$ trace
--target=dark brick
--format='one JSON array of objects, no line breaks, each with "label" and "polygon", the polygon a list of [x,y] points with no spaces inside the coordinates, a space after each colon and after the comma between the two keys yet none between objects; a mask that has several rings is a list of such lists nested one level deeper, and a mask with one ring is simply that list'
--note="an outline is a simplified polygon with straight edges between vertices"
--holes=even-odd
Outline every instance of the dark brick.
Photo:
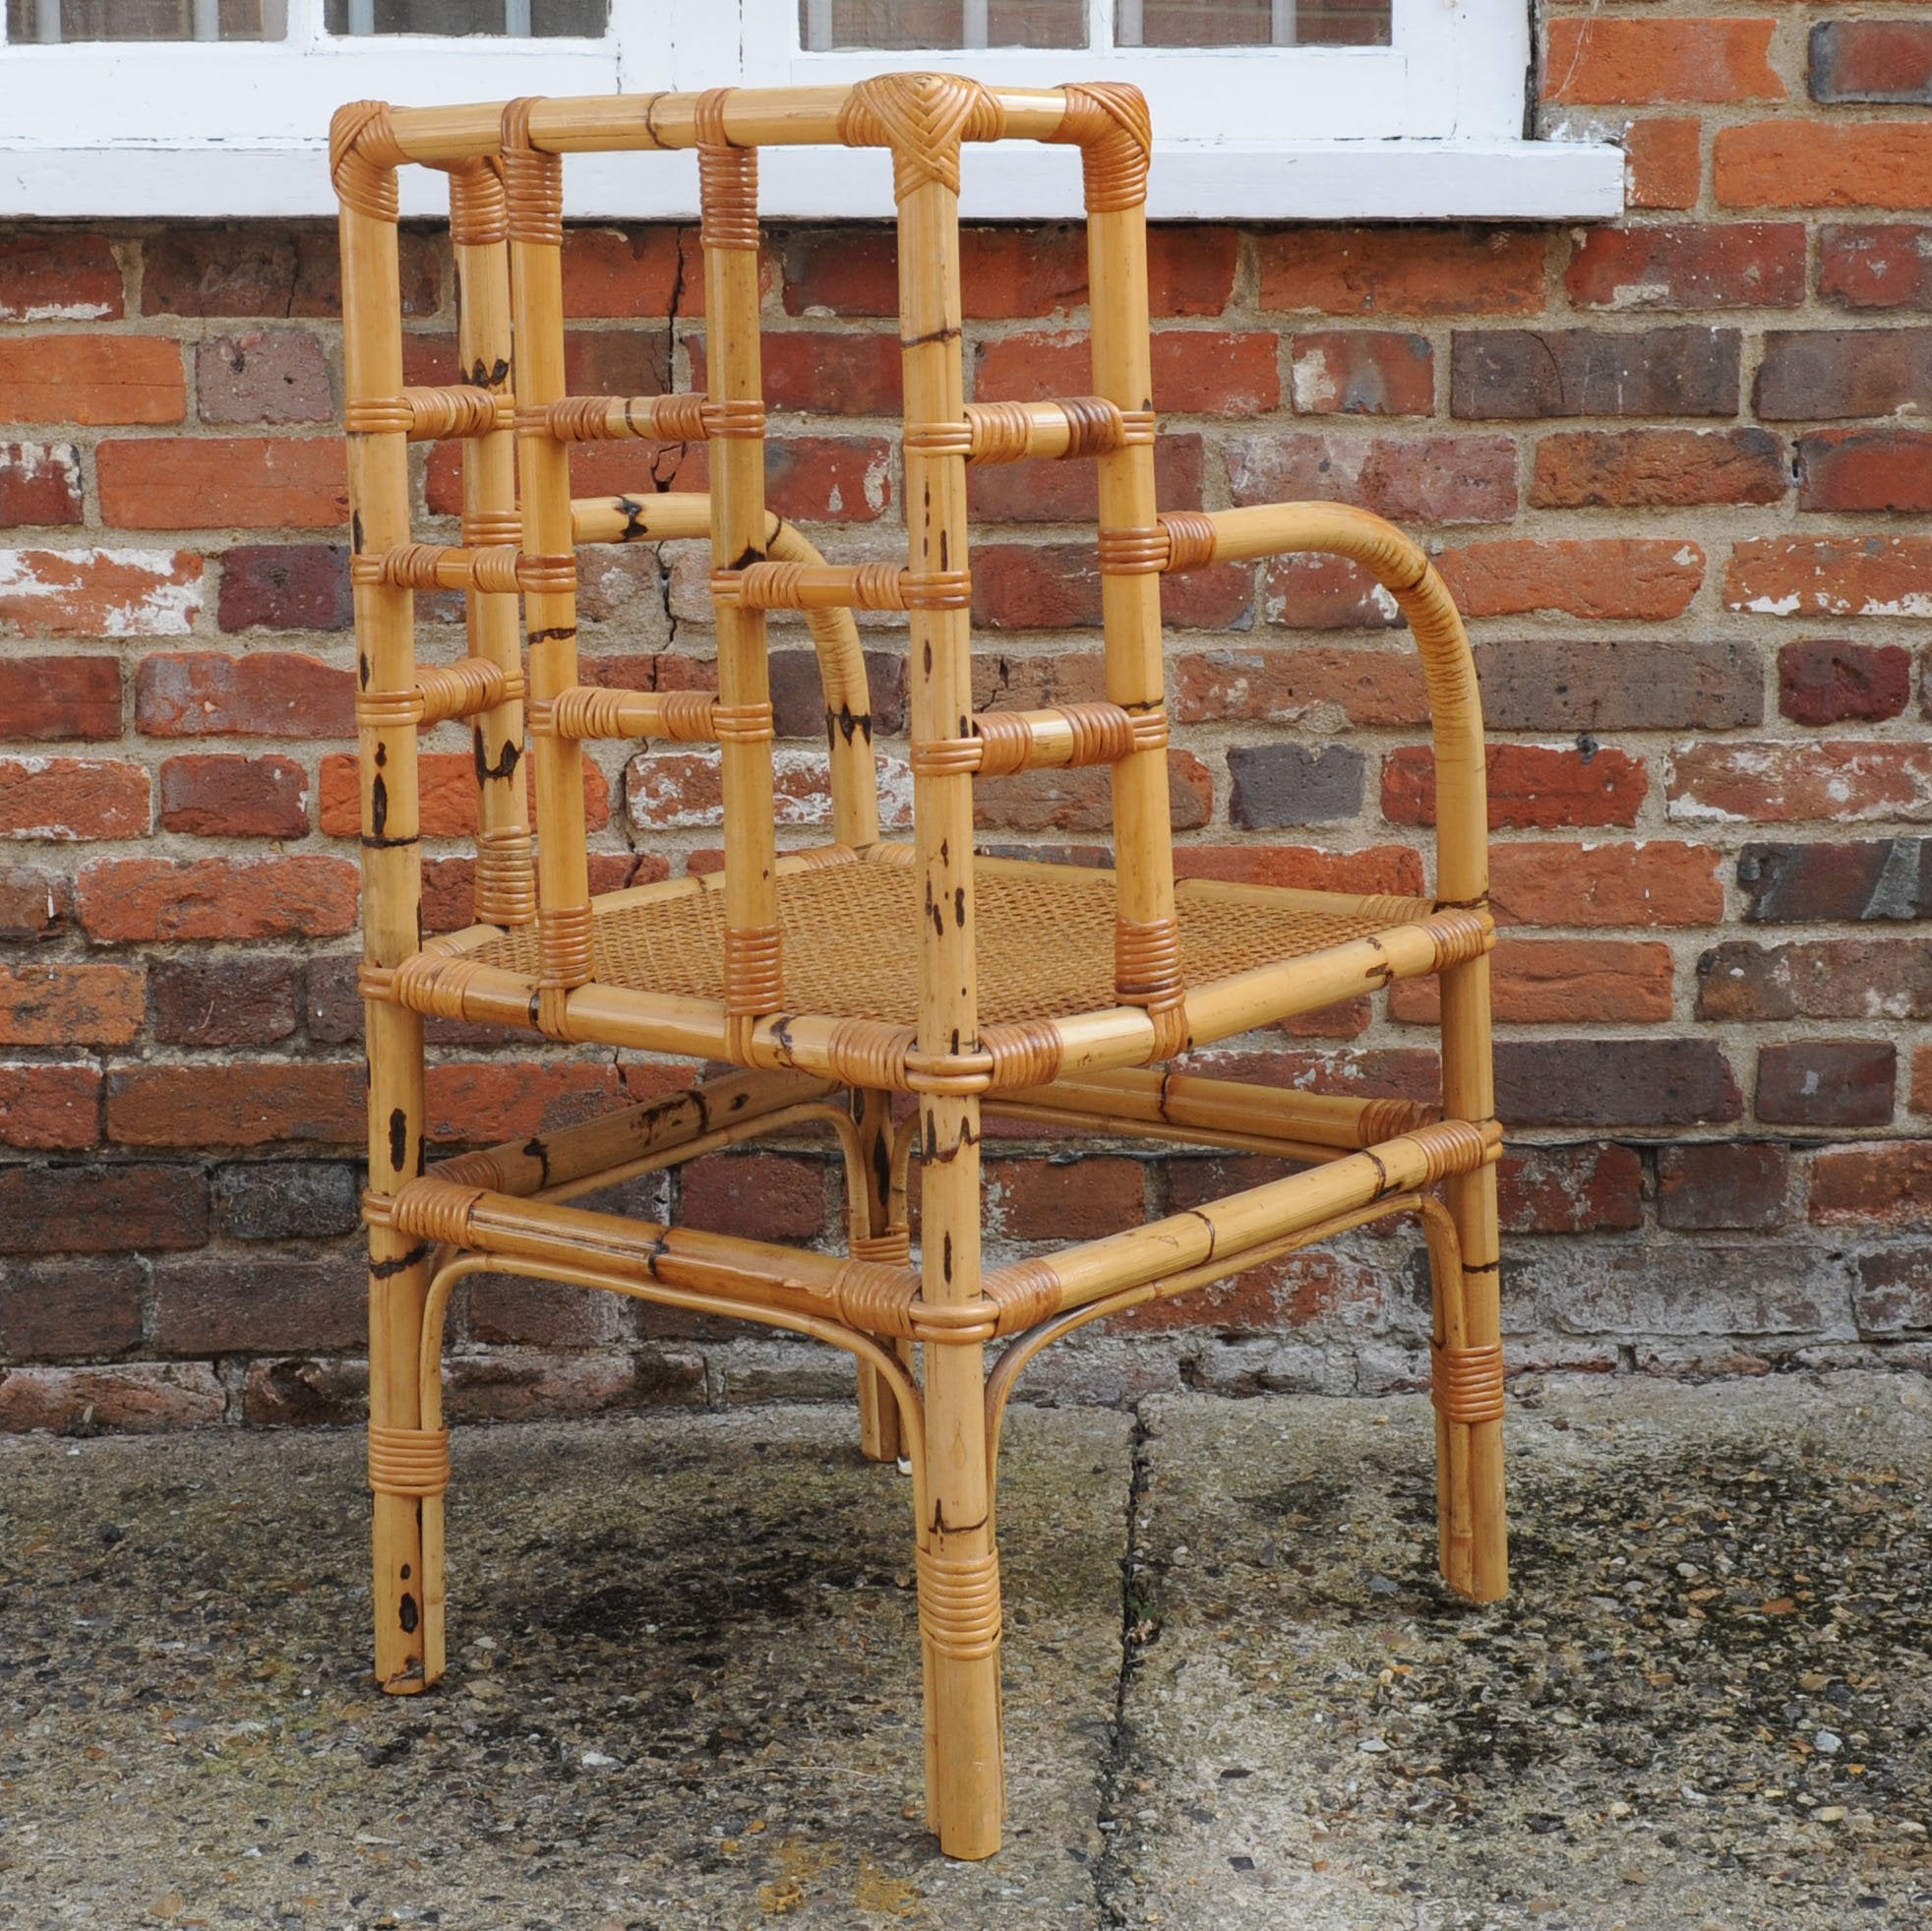
[{"label": "dark brick", "polygon": [[1803,1041],[1761,1048],[1758,1057],[1756,1115],[1767,1123],[1817,1126],[1871,1126],[1889,1124],[1893,1116],[1897,1052],[1891,1043],[1856,1041]]},{"label": "dark brick", "polygon": [[[778,736],[823,742],[827,728],[823,687],[816,652],[809,648],[774,648],[768,658],[775,730]],[[894,735],[904,730],[906,713],[906,665],[904,652],[879,649],[864,652],[875,737]]]},{"label": "dark brick", "polygon": [[[333,318],[340,315],[339,247],[333,224],[249,222],[176,226],[143,243],[142,313],[193,317]],[[434,314],[441,304],[440,256],[448,250],[431,234],[405,229],[400,236],[401,314],[412,317]]]},{"label": "dark brick", "polygon": [[121,736],[121,683],[119,659],[108,656],[31,656],[10,659],[6,665],[8,694],[4,712],[0,717],[0,733],[9,739],[41,741],[113,739]]},{"label": "dark brick", "polygon": [[1766,332],[1763,356],[1753,390],[1753,413],[1765,420],[1812,421],[1932,411],[1932,328],[1888,328],[1856,331],[1772,331]]},{"label": "dark brick", "polygon": [[72,889],[70,880],[61,875],[34,867],[0,864],[0,941],[35,941],[57,936],[68,928],[72,915]]},{"label": "dark brick", "polygon": [[216,1225],[226,1237],[247,1240],[325,1239],[354,1232],[360,1220],[358,1170],[348,1165],[330,1162],[276,1161],[239,1163],[216,1168],[211,1186]]},{"label": "dark brick", "polygon": [[1819,230],[1818,291],[1820,299],[1844,309],[1932,309],[1932,227],[1902,222],[1868,224],[1827,224]]},{"label": "dark brick", "polygon": [[1577,1146],[1531,1147],[1505,1150],[1498,1172],[1501,1223],[1506,1232],[1521,1233],[1587,1234],[1635,1229],[1642,1225],[1643,1164],[1635,1148],[1601,1143]]},{"label": "dark brick", "polygon": [[1476,650],[1485,724],[1492,729],[1569,732],[1680,728],[1724,729],[1762,722],[1762,671],[1755,646],[1745,641],[1697,642],[1631,640],[1575,643],[1566,639],[1484,644]]},{"label": "dark brick", "polygon": [[303,1019],[309,1039],[314,1043],[338,1045],[359,1042],[363,1035],[363,1010],[357,980],[361,954],[335,954],[313,957],[306,963]]},{"label": "dark brick", "polygon": [[1799,508],[1806,510],[1858,513],[1932,513],[1932,434],[1900,429],[1859,427],[1825,431],[1802,438],[1798,445]]},{"label": "dark brick", "polygon": [[165,759],[159,773],[160,821],[166,829],[180,833],[218,837],[248,836],[289,839],[301,838],[310,830],[308,774],[304,764],[280,755],[191,754]]},{"label": "dark brick", "polygon": [[1145,1221],[1146,1168],[1139,1160],[1103,1156],[1066,1159],[1003,1159],[988,1164],[985,1174],[989,1219],[1010,1238],[1073,1240],[1100,1237]]},{"label": "dark brick", "polygon": [[1906,921],[1932,917],[1932,839],[1902,838],[1889,840],[1836,843],[1752,843],[1741,848],[1736,876],[1745,898],[1744,918],[1752,923]]},{"label": "dark brick", "polygon": [[256,628],[283,631],[336,632],[348,630],[354,622],[346,547],[330,545],[234,546],[223,553],[217,618],[222,631],[233,632]]},{"label": "dark brick", "polygon": [[1265,621],[1292,629],[1314,630],[1407,628],[1394,599],[1373,576],[1346,558],[1304,553],[1277,558],[1267,564],[1263,580],[1262,608]]},{"label": "dark brick", "polygon": [[1498,1116],[1509,1126],[1680,1124],[1729,1121],[1742,1116],[1742,1095],[1734,1072],[1719,1046],[1704,1040],[1566,1039],[1498,1042],[1495,1050]]},{"label": "dark brick", "polygon": [[365,1362],[295,1358],[251,1363],[244,1385],[243,1416],[250,1426],[354,1426],[366,1421],[368,1374]]},{"label": "dark brick", "polygon": [[142,1296],[147,1276],[146,1264],[132,1257],[114,1257],[30,1263],[8,1270],[0,1286],[0,1353],[21,1359],[111,1355],[134,1346],[142,1339]]},{"label": "dark brick", "polygon": [[1781,646],[1778,657],[1780,708],[1783,715],[1800,724],[1819,726],[1849,720],[1881,721],[1901,714],[1910,698],[1913,661],[1909,649],[1896,645],[1872,645],[1832,640],[1807,640]]},{"label": "dark brick", "polygon": [[166,1044],[205,1047],[267,1044],[289,1037],[296,1030],[298,963],[287,957],[172,958],[155,962],[149,975],[151,1009],[155,1039]]},{"label": "dark brick", "polygon": [[1591,229],[1576,250],[1565,277],[1565,291],[1575,305],[1622,310],[1705,310],[1801,306],[1806,294],[1806,230],[1802,223],[1728,222],[1721,224],[1615,224]]},{"label": "dark brick", "polygon": [[489,1344],[573,1349],[603,1347],[632,1338],[635,1330],[632,1303],[619,1296],[511,1276],[483,1275],[467,1283],[469,1338]]},{"label": "dark brick", "polygon": [[767,1153],[707,1155],[679,1168],[679,1224],[709,1231],[733,1233],[763,1240],[813,1240],[826,1233],[826,1167],[815,1160]]},{"label": "dark brick", "polygon": [[[657,331],[571,329],[565,335],[565,372],[568,392],[574,394],[640,395],[662,393],[670,387],[669,342],[666,333]],[[701,370],[701,344],[694,344],[694,390],[706,387]],[[767,389],[767,399],[779,407],[776,396]]]},{"label": "dark brick", "polygon": [[0,1168],[0,1252],[35,1254],[150,1251],[200,1246],[209,1237],[208,1188],[199,1167],[157,1164],[62,1166],[37,1164]]},{"label": "dark brick", "polygon": [[81,454],[76,446],[32,443],[0,444],[0,527],[79,525],[84,519]]},{"label": "dark brick", "polygon": [[1861,1333],[1892,1335],[1905,1331],[1932,1329],[1932,1246],[1918,1244],[1890,1248],[1861,1256],[1857,1263],[1859,1279],[1853,1293],[1853,1313]]},{"label": "dark brick", "polygon": [[[974,625],[995,630],[1098,628],[1103,614],[1097,546],[1090,540],[1060,543],[986,543],[975,547],[972,573]],[[1245,616],[1251,599],[1253,575],[1250,564],[1221,565],[1162,581],[1162,604],[1164,621],[1178,628],[1229,629]]]},{"label": "dark brick", "polygon": [[1848,103],[1932,105],[1932,23],[1921,21],[1895,22],[1864,21],[1821,23],[1811,28],[1808,51],[1808,85],[1812,100],[1829,104]]},{"label": "dark brick", "polygon": [[1451,412],[1466,419],[1527,419],[1583,416],[1729,416],[1738,408],[1741,336],[1736,330],[1675,326],[1629,334],[1591,331],[1457,331],[1451,338]]},{"label": "dark brick", "polygon": [[1315,752],[1290,743],[1232,749],[1227,755],[1233,783],[1230,813],[1232,822],[1252,829],[1343,822],[1355,818],[1361,811],[1366,762],[1362,754],[1350,748],[1330,746]]},{"label": "dark brick", "polygon": [[1342,501],[1402,522],[1454,523],[1508,521],[1519,507],[1515,440],[1500,435],[1395,439],[1385,434],[1340,430],[1292,432],[1238,440],[1229,451],[1228,471],[1233,500],[1238,506],[1310,500]]},{"label": "dark brick", "polygon": [[1932,947],[1920,940],[1853,938],[1767,946],[1734,940],[1705,953],[1698,962],[1698,1017],[1712,1019],[1862,1018],[1923,1018],[1932,1015]]},{"label": "dark brick", "polygon": [[327,351],[315,335],[303,331],[254,331],[205,339],[196,349],[198,414],[208,424],[330,422],[336,417]]},{"label": "dark brick", "polygon": [[186,1356],[310,1350],[344,1350],[366,1343],[366,1267],[358,1257],[314,1261],[263,1254],[235,1260],[205,1256],[159,1262],[154,1269],[154,1347],[163,1355]]},{"label": "dark brick", "polygon": [[1722,1230],[1767,1231],[1782,1226],[1788,1218],[1789,1165],[1788,1150],[1776,1143],[1725,1143],[1669,1146],[1660,1150],[1658,1207],[1660,1225],[1677,1231]]}]

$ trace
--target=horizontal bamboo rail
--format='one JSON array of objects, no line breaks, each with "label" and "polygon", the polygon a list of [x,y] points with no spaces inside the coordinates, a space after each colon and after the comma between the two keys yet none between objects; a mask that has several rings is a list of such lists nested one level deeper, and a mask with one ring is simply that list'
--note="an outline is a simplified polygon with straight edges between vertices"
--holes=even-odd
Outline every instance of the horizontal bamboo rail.
[{"label": "horizontal bamboo rail", "polygon": [[910,761],[915,774],[965,770],[989,777],[1027,769],[1115,763],[1143,750],[1164,748],[1168,742],[1168,719],[1160,707],[1132,712],[1118,705],[1097,701],[1035,710],[977,713],[971,718],[971,737],[913,743]]},{"label": "horizontal bamboo rail", "polygon": [[965,609],[970,603],[970,582],[966,572],[923,572],[882,564],[840,566],[795,562],[763,562],[712,573],[713,600],[722,607],[761,610],[852,608],[874,610]]},{"label": "horizontal bamboo rail", "polygon": [[412,543],[351,557],[351,582],[414,590],[453,589],[508,594],[522,592],[563,593],[575,588],[575,564],[573,555],[537,555],[507,545],[472,547]]},{"label": "horizontal bamboo rail", "polygon": [[758,742],[774,736],[771,705],[727,706],[706,693],[692,691],[641,693],[607,687],[575,686],[530,707],[530,731],[577,741],[612,739],[657,738],[678,742]]},{"label": "horizontal bamboo rail", "polygon": [[459,717],[471,716],[522,697],[525,686],[519,670],[509,670],[486,658],[468,657],[448,666],[419,666],[411,689],[390,692],[361,690],[356,693],[355,712],[359,726],[375,729],[392,725],[429,725]]}]

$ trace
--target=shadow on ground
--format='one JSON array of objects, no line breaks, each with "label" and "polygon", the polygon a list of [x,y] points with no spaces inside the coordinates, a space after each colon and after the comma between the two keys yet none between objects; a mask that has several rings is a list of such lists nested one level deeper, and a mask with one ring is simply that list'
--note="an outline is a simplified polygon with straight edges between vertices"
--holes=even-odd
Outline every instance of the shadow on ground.
[{"label": "shadow on ground", "polygon": [[320,1432],[0,1444],[0,1923],[13,1927],[437,1925],[469,1931],[795,1925],[1284,1926],[1309,1931],[1915,1929],[1932,1917],[1931,1394],[1919,1378],[1848,1375],[1696,1388],[1634,1381],[1524,1384],[1511,1410],[1516,1592],[1507,1604],[1473,1610],[1434,1582],[1428,1412],[1420,1402],[1160,1397],[1139,1413],[1020,1411],[1010,1428],[1001,1523],[1010,1608],[1004,1674],[1012,1770],[1008,1847],[986,1866],[947,1865],[922,1830],[918,1666],[905,1482],[857,1459],[844,1411],[815,1407],[462,1432],[452,1500],[451,1677],[430,1697],[388,1701],[369,1688],[359,1442]]}]

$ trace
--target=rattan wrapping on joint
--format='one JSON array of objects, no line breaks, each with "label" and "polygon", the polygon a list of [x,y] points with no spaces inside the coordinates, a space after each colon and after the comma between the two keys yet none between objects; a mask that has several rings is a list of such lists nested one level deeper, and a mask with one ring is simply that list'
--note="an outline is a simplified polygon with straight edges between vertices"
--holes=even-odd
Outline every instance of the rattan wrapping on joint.
[{"label": "rattan wrapping on joint", "polygon": [[394,137],[387,103],[360,100],[338,108],[332,120],[330,142],[331,180],[340,201],[360,213],[391,222],[398,220],[399,203],[395,169],[407,158]]},{"label": "rattan wrapping on joint", "polygon": [[445,164],[451,179],[451,239],[454,246],[488,246],[504,242],[508,236],[506,201],[500,164],[494,157],[478,157]]},{"label": "rattan wrapping on joint", "polygon": [[503,113],[500,159],[506,196],[506,229],[512,242],[562,247],[562,156],[538,151],[530,145],[530,116],[538,101],[528,96],[509,102]]},{"label": "rattan wrapping on joint", "polygon": [[875,1236],[853,1237],[850,1241],[850,1256],[853,1261],[903,1269],[909,1266],[911,1246],[909,1227],[899,1227]]},{"label": "rattan wrapping on joint", "polygon": [[[904,863],[843,863],[779,875],[776,883],[791,1010],[871,1019],[905,1027],[915,1025],[921,876],[908,858]],[[1105,874],[1045,866],[980,871],[975,887],[982,1028],[1104,1009],[1116,1004],[1113,980],[1115,885]],[[595,920],[599,977],[605,983],[714,1000],[723,998],[724,894],[707,890],[615,909]],[[1197,984],[1300,957],[1384,930],[1390,922],[1354,913],[1192,897],[1183,892],[1177,902],[1181,939],[1192,980]],[[534,978],[537,961],[534,934],[523,932],[487,941],[475,955],[490,964]]]},{"label": "rattan wrapping on joint", "polygon": [[734,1015],[757,1017],[778,1011],[783,1001],[782,949],[780,928],[772,927],[725,928],[723,935],[723,991],[726,1009]]},{"label": "rattan wrapping on joint", "polygon": [[519,512],[512,510],[485,510],[464,513],[461,523],[462,545],[474,548],[515,546],[521,541],[521,520]]},{"label": "rattan wrapping on joint", "polygon": [[959,145],[962,140],[987,141],[998,139],[1004,129],[1004,113],[996,96],[982,84],[963,76],[929,73],[883,75],[858,83],[840,113],[838,129],[841,142],[850,147],[888,146],[893,151],[895,201],[903,203],[927,182],[939,182],[956,196],[959,186]]},{"label": "rattan wrapping on joint", "polygon": [[[976,463],[1009,463],[1026,458],[1032,433],[1032,418],[1025,404],[1010,400],[968,404],[967,431],[967,452]],[[908,448],[912,447],[908,431]]]},{"label": "rattan wrapping on joint", "polygon": [[724,87],[701,93],[694,114],[700,185],[700,242],[706,247],[755,251],[758,245],[756,150],[731,147],[724,126],[725,103],[734,90]]},{"label": "rattan wrapping on joint", "polygon": [[1206,567],[1213,562],[1216,548],[1216,529],[1211,517],[1200,512],[1162,513],[1157,519],[1168,538],[1168,556],[1161,569],[1170,573],[1186,572]]},{"label": "rattan wrapping on joint", "polygon": [[965,571],[918,572],[907,570],[901,575],[902,606],[908,610],[968,609],[971,602],[971,585],[969,573]]},{"label": "rattan wrapping on joint", "polygon": [[903,1338],[912,1336],[911,1306],[918,1279],[903,1266],[855,1255],[837,1268],[828,1291],[839,1319],[846,1325],[873,1334]]},{"label": "rattan wrapping on joint", "polygon": [[1452,911],[1438,914],[1425,922],[1425,928],[1436,940],[1436,968],[1442,969],[1466,962],[1492,948],[1493,931],[1483,918],[1475,912]]},{"label": "rattan wrapping on joint", "polygon": [[592,917],[588,906],[540,907],[537,924],[538,978],[543,986],[569,989],[586,983],[592,977],[593,947]]},{"label": "rattan wrapping on joint", "polygon": [[717,701],[710,706],[712,729],[719,744],[757,744],[772,741],[774,734],[774,715],[772,706],[767,700],[731,706]]},{"label": "rattan wrapping on joint", "polygon": [[395,1001],[427,1015],[453,1019],[465,1018],[464,991],[481,968],[473,958],[419,952],[408,957],[393,969],[392,995]]},{"label": "rattan wrapping on joint", "polygon": [[395,1233],[418,1239],[458,1247],[468,1243],[470,1215],[483,1193],[482,1187],[453,1183],[435,1176],[406,1180],[390,1202],[390,1225]]},{"label": "rattan wrapping on joint", "polygon": [[446,1493],[451,1476],[448,1428],[430,1430],[380,1426],[372,1423],[368,1431],[368,1477],[370,1488],[377,1493],[426,1499]]},{"label": "rattan wrapping on joint", "polygon": [[1427,1166],[1421,1184],[1428,1185],[1452,1173],[1472,1172],[1486,1163],[1496,1130],[1493,1121],[1484,1125],[1462,1119],[1444,1119],[1414,1131],[1411,1140],[1424,1149]]},{"label": "rattan wrapping on joint", "polygon": [[1099,532],[1098,545],[1100,569],[1104,574],[1157,574],[1169,567],[1170,539],[1166,526],[1158,524],[1147,528],[1104,528]]},{"label": "rattan wrapping on joint", "polygon": [[1152,141],[1150,117],[1145,99],[1138,89],[1125,83],[1071,84],[1063,89],[1067,111],[1050,141],[1080,144],[1082,151],[1085,207],[1089,213],[1121,211],[1145,203]]},{"label": "rattan wrapping on joint", "polygon": [[909,453],[936,456],[970,456],[975,451],[976,429],[972,421],[908,424],[903,431],[903,448]]},{"label": "rattan wrapping on joint", "polygon": [[997,1555],[992,1548],[979,1557],[950,1556],[919,1545],[915,1550],[919,1599],[919,1618],[922,1632],[936,1654],[954,1661],[970,1661],[995,1655],[1000,1643],[1001,1611]]},{"label": "rattan wrapping on joint", "polygon": [[1066,419],[1068,440],[1062,459],[1080,458],[1111,452],[1120,447],[1124,440],[1125,424],[1122,413],[1114,402],[1098,396],[1061,398],[1057,405]]},{"label": "rattan wrapping on joint", "polygon": [[1064,1050],[1058,1030],[1048,1022],[1014,1022],[981,1027],[980,1046],[992,1058],[994,1085],[1009,1088],[1045,1085],[1059,1075]]},{"label": "rattan wrapping on joint", "polygon": [[986,1292],[998,1307],[997,1331],[1002,1334],[1020,1332],[1057,1313],[1061,1297],[1060,1284],[1049,1261],[1033,1259],[1002,1268],[986,1277]]},{"label": "rattan wrapping on joint", "polygon": [[828,1046],[828,1056],[850,1085],[876,1091],[897,1089],[903,1082],[907,1057],[917,1039],[911,1027],[896,1027],[876,1020],[849,1018],[834,1028]]},{"label": "rattan wrapping on joint", "polygon": [[532,839],[527,830],[519,828],[484,828],[477,835],[474,897],[474,911],[477,921],[509,927],[529,925],[535,919],[537,907]]},{"label": "rattan wrapping on joint", "polygon": [[467,657],[450,665],[420,667],[417,674],[424,719],[436,721],[474,714],[523,695],[523,682],[520,672],[509,672],[487,659]]},{"label": "rattan wrapping on joint", "polygon": [[368,397],[351,400],[345,409],[345,428],[351,433],[405,433],[411,440],[465,439],[485,435],[510,426],[510,407],[508,400],[483,388],[455,386],[406,388],[395,397]]},{"label": "rattan wrapping on joint", "polygon": [[701,412],[703,434],[712,439],[757,440],[765,434],[767,419],[765,403],[759,398],[722,398],[703,402]]},{"label": "rattan wrapping on joint", "polygon": [[1472,1424],[1501,1420],[1505,1413],[1503,1358],[1501,1343],[1458,1348],[1431,1343],[1431,1400],[1439,1412],[1450,1421]]}]

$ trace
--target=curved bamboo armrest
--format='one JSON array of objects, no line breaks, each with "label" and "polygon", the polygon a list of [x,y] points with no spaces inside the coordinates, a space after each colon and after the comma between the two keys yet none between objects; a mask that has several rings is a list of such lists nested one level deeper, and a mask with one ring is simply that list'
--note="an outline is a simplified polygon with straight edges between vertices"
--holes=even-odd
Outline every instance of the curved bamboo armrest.
[{"label": "curved bamboo armrest", "polygon": [[1416,541],[1377,514],[1347,506],[1323,503],[1288,503],[1206,513],[1170,513],[1159,518],[1169,538],[1168,572],[1285,553],[1313,552],[1344,556],[1369,571],[1394,598],[1408,622],[1421,658],[1431,716],[1436,774],[1437,903],[1477,908],[1486,902],[1488,887],[1486,788],[1480,696],[1469,640],[1459,611],[1434,566]]}]

